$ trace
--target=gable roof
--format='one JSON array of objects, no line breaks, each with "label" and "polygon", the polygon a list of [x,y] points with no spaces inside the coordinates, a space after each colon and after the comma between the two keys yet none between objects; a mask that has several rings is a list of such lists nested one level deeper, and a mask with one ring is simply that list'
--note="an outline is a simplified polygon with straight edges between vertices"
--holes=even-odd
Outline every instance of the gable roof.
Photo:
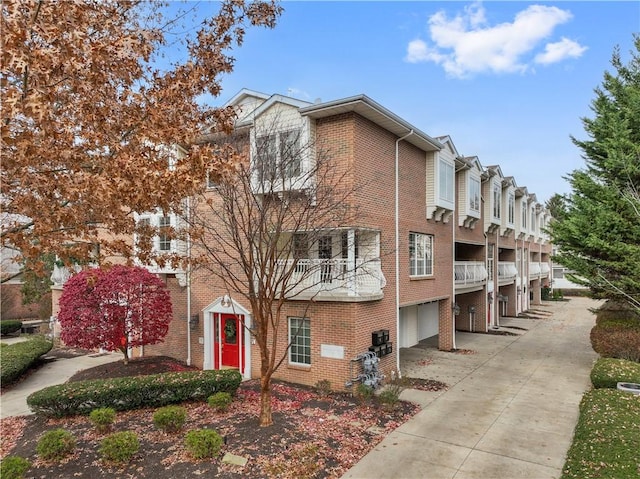
[{"label": "gable roof", "polygon": [[409,134],[404,140],[425,151],[438,151],[444,147],[439,141],[431,137],[370,98],[363,94],[328,102],[313,104],[300,109],[301,115],[316,119],[352,112],[356,113],[399,137]]}]

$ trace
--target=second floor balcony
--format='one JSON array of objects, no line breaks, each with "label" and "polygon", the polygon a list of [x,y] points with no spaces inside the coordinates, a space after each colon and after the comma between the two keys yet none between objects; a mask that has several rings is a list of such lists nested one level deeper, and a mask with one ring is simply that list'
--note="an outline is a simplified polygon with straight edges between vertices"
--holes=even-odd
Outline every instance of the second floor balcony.
[{"label": "second floor balcony", "polygon": [[514,262],[508,262],[500,261],[498,264],[498,282],[500,286],[505,285],[513,283],[518,275],[518,271]]},{"label": "second floor balcony", "polygon": [[487,281],[488,276],[485,263],[481,261],[455,261],[454,266],[454,273],[455,287],[456,291],[461,291],[465,290],[470,291],[481,289],[483,288]]},{"label": "second floor balcony", "polygon": [[291,273],[289,284],[291,285],[287,290],[286,295],[288,299],[297,300],[336,301],[369,301],[383,298],[383,289],[386,285],[386,280],[382,272],[380,260],[367,260],[360,259],[353,261],[339,258],[329,259],[291,259],[278,261],[279,266]]},{"label": "second floor balcony", "polygon": [[529,279],[537,279],[541,277],[542,271],[540,263],[536,261],[537,262],[529,262]]}]

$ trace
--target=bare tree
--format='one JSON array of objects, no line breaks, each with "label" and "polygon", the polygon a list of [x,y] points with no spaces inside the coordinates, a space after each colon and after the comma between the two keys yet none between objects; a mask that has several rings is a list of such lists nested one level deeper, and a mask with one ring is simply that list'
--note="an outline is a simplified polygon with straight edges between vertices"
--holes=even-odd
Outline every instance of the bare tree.
[{"label": "bare tree", "polygon": [[[336,164],[329,153],[311,141],[302,138],[299,130],[282,131],[273,126],[267,130],[254,132],[254,140],[250,141],[249,131],[236,130],[233,137],[215,138],[219,156],[228,156],[237,165],[235,169],[224,174],[211,193],[200,198],[192,208],[190,221],[194,234],[194,260],[214,276],[230,293],[244,298],[251,307],[254,322],[250,331],[260,351],[261,399],[260,426],[272,425],[271,381],[275,372],[287,357],[288,348],[277,347],[281,327],[286,319],[282,309],[288,300],[306,301],[306,307],[320,294],[337,293],[339,288],[355,290],[363,276],[384,282],[379,266],[379,247],[367,247],[367,233],[355,234],[354,226],[363,222],[353,201],[356,190],[346,166]],[[342,248],[337,252],[326,243],[339,236]]]}]

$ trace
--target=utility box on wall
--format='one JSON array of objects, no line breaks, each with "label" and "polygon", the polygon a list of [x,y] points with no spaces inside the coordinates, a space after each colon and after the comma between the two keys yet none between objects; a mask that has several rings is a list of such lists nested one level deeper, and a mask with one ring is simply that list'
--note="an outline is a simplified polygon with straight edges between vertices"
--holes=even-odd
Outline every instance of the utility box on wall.
[{"label": "utility box on wall", "polygon": [[391,341],[389,343],[389,330],[380,330],[372,332],[372,346],[368,347],[370,352],[374,352],[377,356],[379,358],[388,354],[391,354],[393,350]]}]

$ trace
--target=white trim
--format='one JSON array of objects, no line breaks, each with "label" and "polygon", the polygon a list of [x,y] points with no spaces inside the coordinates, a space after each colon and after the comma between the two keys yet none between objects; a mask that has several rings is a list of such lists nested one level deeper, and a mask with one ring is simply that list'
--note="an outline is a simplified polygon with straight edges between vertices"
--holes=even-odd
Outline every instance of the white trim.
[{"label": "white trim", "polygon": [[224,297],[220,296],[202,310],[203,314],[204,328],[204,350],[203,369],[208,370],[214,369],[214,356],[213,352],[214,344],[212,340],[214,331],[213,322],[215,314],[232,314],[244,316],[245,331],[243,335],[244,341],[243,345],[245,353],[243,378],[247,379],[251,379],[251,333],[247,330],[253,323],[252,313],[231,297],[231,305],[225,307],[222,304]]}]

